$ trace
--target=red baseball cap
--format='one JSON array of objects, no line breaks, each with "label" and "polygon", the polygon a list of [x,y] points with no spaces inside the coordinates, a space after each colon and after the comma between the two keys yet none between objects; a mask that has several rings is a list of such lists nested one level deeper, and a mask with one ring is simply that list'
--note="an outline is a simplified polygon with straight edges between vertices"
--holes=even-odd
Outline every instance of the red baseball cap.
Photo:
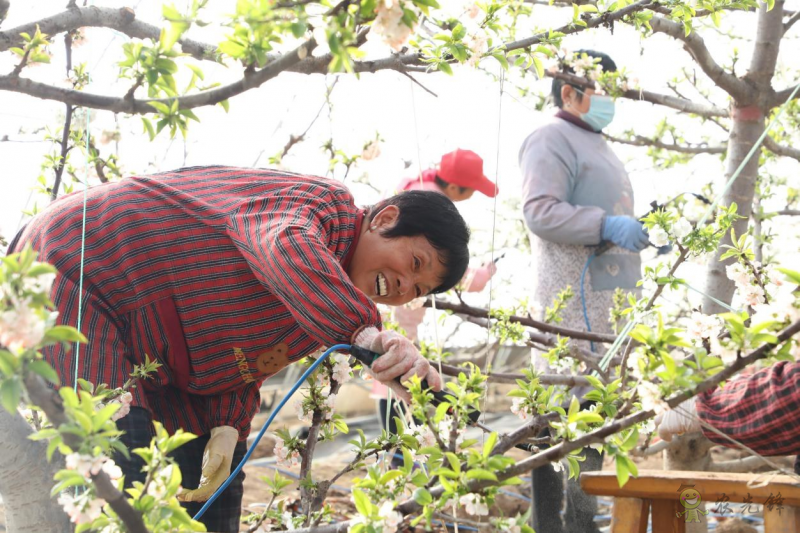
[{"label": "red baseball cap", "polygon": [[487,178],[483,173],[483,159],[471,150],[458,149],[442,156],[438,172],[439,177],[445,181],[463,187],[474,189],[489,197],[495,197],[498,191],[496,184]]}]

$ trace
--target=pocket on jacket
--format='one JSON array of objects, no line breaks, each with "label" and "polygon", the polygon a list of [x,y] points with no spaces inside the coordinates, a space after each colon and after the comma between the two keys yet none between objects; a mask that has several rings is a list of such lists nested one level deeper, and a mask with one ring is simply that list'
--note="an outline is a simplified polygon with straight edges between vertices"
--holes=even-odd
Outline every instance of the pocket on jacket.
[{"label": "pocket on jacket", "polygon": [[634,289],[641,276],[641,260],[638,255],[629,254],[604,254],[594,258],[590,264],[589,269],[592,291],[598,291],[613,290],[617,288],[628,289]]}]

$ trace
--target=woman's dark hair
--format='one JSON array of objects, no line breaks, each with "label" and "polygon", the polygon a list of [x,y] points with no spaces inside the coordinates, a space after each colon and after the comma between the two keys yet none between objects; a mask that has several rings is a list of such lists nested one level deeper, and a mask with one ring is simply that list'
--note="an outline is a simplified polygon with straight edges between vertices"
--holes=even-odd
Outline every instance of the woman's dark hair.
[{"label": "woman's dark hair", "polygon": [[[434,181],[437,186],[444,191],[450,183],[440,178],[437,173],[434,178]],[[468,187],[458,186],[461,194],[465,193],[469,189]]]},{"label": "woman's dark hair", "polygon": [[[604,72],[615,72],[617,68],[616,64],[610,56],[604,53],[588,49],[586,50],[579,50],[574,53],[575,57],[580,57],[584,54],[590,57],[600,59],[599,63]],[[561,96],[561,90],[564,85],[568,85],[574,88],[583,91],[582,87],[572,84],[560,79],[554,78],[552,82],[551,96],[556,107],[563,108],[563,102]],[[575,73],[571,67],[565,65],[563,72],[571,74]],[[581,101],[583,96],[578,92],[578,100]]]},{"label": "woman's dark hair", "polygon": [[454,287],[463,277],[469,262],[468,244],[470,236],[470,230],[452,201],[444,195],[434,191],[426,191],[410,190],[386,199],[371,208],[367,215],[366,223],[370,223],[376,214],[386,207],[392,205],[397,206],[399,210],[397,222],[392,228],[382,231],[381,236],[389,238],[424,236],[433,247],[437,250],[440,262],[445,266],[445,275],[440,281],[440,285],[432,290],[433,293],[442,293]]}]

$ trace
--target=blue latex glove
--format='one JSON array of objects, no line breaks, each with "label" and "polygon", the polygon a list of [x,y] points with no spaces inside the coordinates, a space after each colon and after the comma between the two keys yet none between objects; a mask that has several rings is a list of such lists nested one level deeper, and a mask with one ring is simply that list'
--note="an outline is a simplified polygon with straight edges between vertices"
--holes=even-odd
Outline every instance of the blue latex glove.
[{"label": "blue latex glove", "polygon": [[648,236],[641,223],[632,217],[628,216],[607,216],[604,221],[602,233],[602,239],[610,241],[623,248],[633,251],[638,252],[644,249],[649,245]]}]

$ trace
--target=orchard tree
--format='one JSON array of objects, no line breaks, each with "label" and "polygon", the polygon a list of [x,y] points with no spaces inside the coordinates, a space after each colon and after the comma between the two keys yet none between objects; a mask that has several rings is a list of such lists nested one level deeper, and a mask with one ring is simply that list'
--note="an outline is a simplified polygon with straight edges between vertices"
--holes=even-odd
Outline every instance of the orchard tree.
[{"label": "orchard tree", "polygon": [[[11,71],[0,74],[0,90],[63,103],[66,111],[60,132],[51,135],[55,149],[44,164],[47,173],[41,187],[53,198],[69,188],[65,175],[79,182],[75,153],[81,153],[100,182],[120,177],[120,162],[105,154],[73,117],[101,110],[139,121],[148,137],[185,135],[201,106],[235,107],[237,96],[273,81],[280,73],[362,75],[392,69],[424,85],[425,74],[499,63],[506,81],[528,91],[530,80],[556,76],[624,98],[675,111],[650,137],[627,132],[611,140],[642,146],[659,166],[672,166],[702,152],[725,155],[727,176],[744,167],[707,219],[686,221],[683,200],[652,213],[645,221],[653,238],[676,246],[667,263],[645,270],[643,298],[621,297],[614,312],[621,333],[615,337],[559,328],[557,300],[545,323],[531,320],[524,309],[474,309],[460,301],[438,304],[491,329],[496,337],[543,347],[555,367],[595,371],[594,376],[552,376],[533,373],[493,374],[471,366],[442,368],[453,377],[448,402],[435,409],[430,395],[415,383],[413,410],[421,425],[409,424],[403,436],[382,435],[377,441],[354,438],[355,460],[329,481],[315,478],[311,467],[316,441],[348,430],[331,409],[331,398],[353,371],[345,356],[333,356],[309,378],[301,407],[312,428],[305,441],[280,430],[276,453],[282,462],[301,464],[303,515],[293,515],[282,503],[286,481],[276,476],[269,485],[275,497],[265,511],[250,518],[254,528],[318,527],[318,531],[392,530],[400,523],[464,518],[449,515],[458,503],[476,520],[485,514],[501,485],[519,483],[519,475],[553,461],[566,461],[573,476],[580,470],[575,453],[587,445],[601,446],[615,460],[621,484],[637,471],[628,454],[652,428],[647,422],[656,414],[713,387],[757,361],[795,358],[800,317],[794,290],[800,274],[776,272],[762,248],[771,233],[761,223],[776,215],[760,207],[785,187],[774,159],[800,156],[792,146],[798,117],[792,74],[778,71],[780,46],[800,14],[784,9],[784,2],[709,0],[696,4],[680,1],[582,2],[565,6],[571,21],[559,27],[538,27],[531,10],[536,1],[455,2],[376,0],[334,2],[239,0],[229,18],[208,21],[206,1],[196,0],[183,10],[164,4],[162,21],[141,22],[133,9],[79,5],[73,0],[62,10],[25,25],[0,30],[0,53],[13,59]],[[149,482],[126,495],[120,492],[110,454],[119,447],[112,418],[124,411],[126,391],[83,382],[79,393],[47,389],[43,380],[58,381],[37,351],[48,343],[85,341],[79,332],[54,325],[47,296],[52,268],[36,263],[30,250],[3,262],[0,366],[3,426],[12,429],[0,437],[15,447],[0,459],[0,484],[15,531],[64,529],[63,508],[81,528],[136,531],[198,528],[174,500],[181,479],[166,454],[191,436],[160,431],[149,450],[138,450],[150,468]],[[702,77],[689,70],[669,87],[672,94],[641,89],[627,72],[601,73],[592,62],[564,51],[572,36],[588,30],[611,31],[621,23],[641,32],[646,47],[651,36],[664,33],[687,52]],[[71,60],[73,48],[88,28],[106,28],[126,35],[118,65],[124,88],[112,94],[95,94],[88,66]],[[482,444],[461,436],[482,404],[488,381],[515,383],[513,411],[525,420],[517,430],[502,436],[490,431]],[[388,473],[373,464],[353,488],[357,514],[348,522],[331,523],[324,496],[340,474],[365,466],[377,453],[399,448],[406,466]],[[684,308],[689,324],[661,311],[659,296],[682,287],[679,269],[687,259],[711,255],[702,313]],[[728,35],[750,49],[748,70],[737,73],[738,55],[715,59],[703,36],[730,31],[732,17],[749,32],[752,42]],[[555,385],[591,384],[597,405],[583,412],[575,401],[563,410],[563,395]],[[34,437],[48,444],[23,446],[32,431],[16,413],[19,402],[39,406],[47,416]],[[332,164],[348,170],[377,153],[378,137],[356,156],[326,145]],[[697,139],[679,128],[698,121],[716,124],[721,133],[716,139]],[[67,81],[54,83],[44,74],[53,54],[64,54]],[[497,529],[524,528],[525,516],[493,518]],[[735,290],[747,310],[719,315],[718,301],[731,304]],[[552,447],[540,452],[535,437],[546,424],[552,427]],[[603,357],[582,349],[576,340],[590,340],[611,347]],[[309,130],[294,136],[270,162],[278,163]],[[505,454],[517,445],[535,453],[518,463]],[[772,120],[775,126],[761,149],[756,142]],[[191,37],[210,30],[217,29],[215,42]],[[133,386],[153,369],[139,368],[129,384]],[[0,22],[15,7],[0,0]],[[794,214],[794,193],[780,213]],[[413,468],[414,458],[431,466],[424,472]],[[440,347],[432,347],[431,358],[440,358]],[[377,54],[369,41],[385,44]],[[562,65],[569,65],[576,74],[563,74]],[[64,489],[84,487],[74,495]]]}]

